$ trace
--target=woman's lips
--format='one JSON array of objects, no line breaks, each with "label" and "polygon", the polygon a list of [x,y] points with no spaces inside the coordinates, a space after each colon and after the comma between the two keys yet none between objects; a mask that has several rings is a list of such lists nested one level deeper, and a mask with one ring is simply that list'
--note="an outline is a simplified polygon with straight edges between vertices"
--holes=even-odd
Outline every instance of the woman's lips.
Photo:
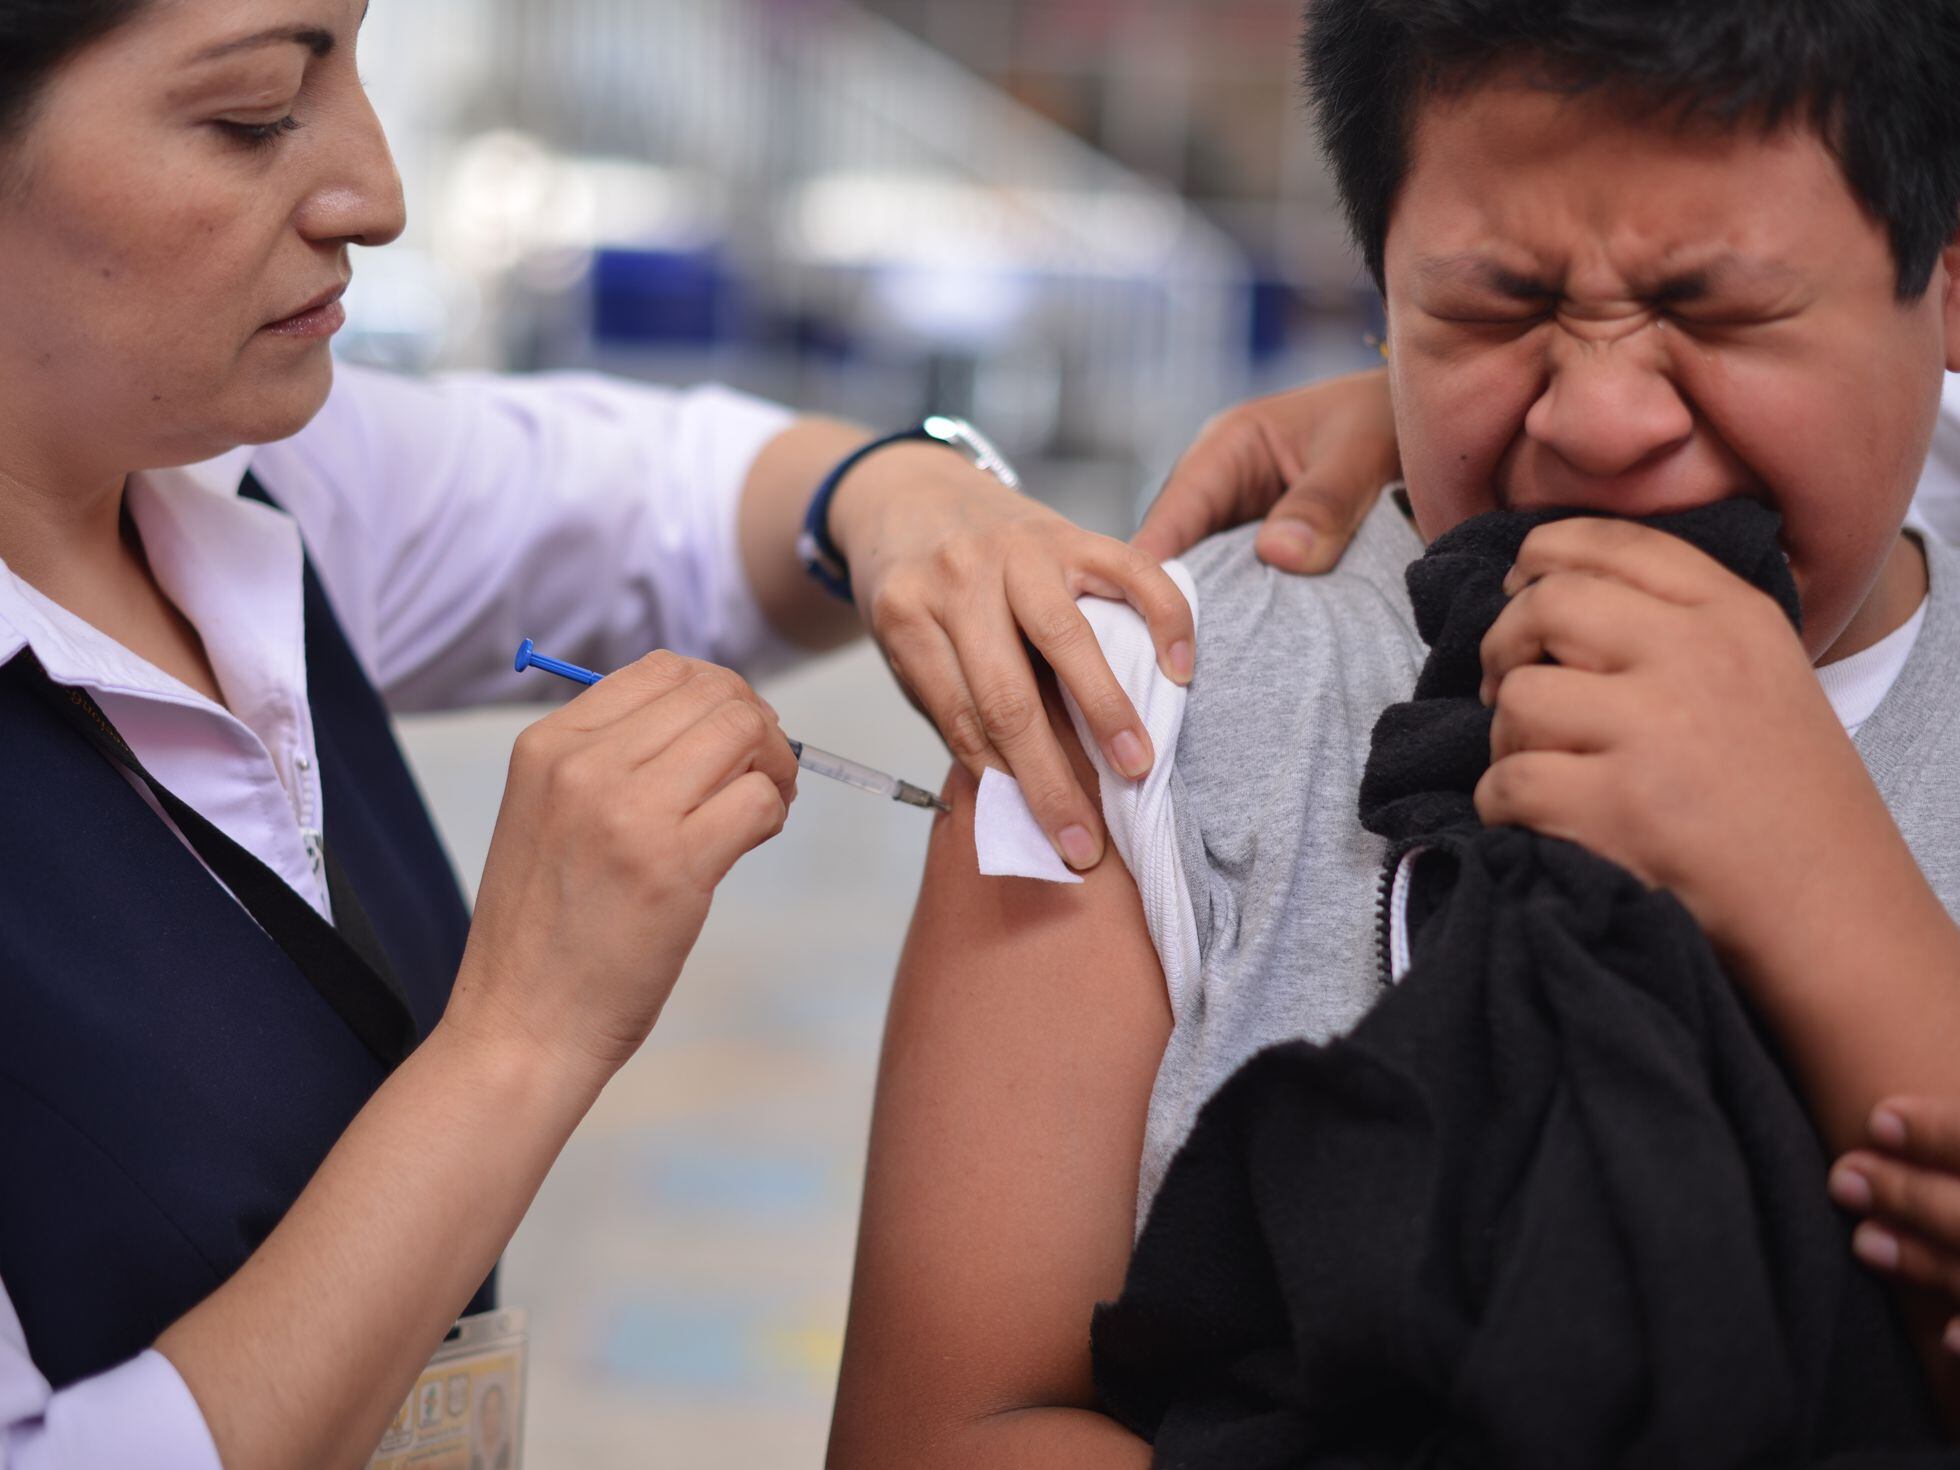
[{"label": "woman's lips", "polygon": [[347,314],[339,301],[345,287],[335,289],[325,300],[285,319],[269,324],[261,330],[272,334],[296,338],[327,338],[338,332],[345,323]]}]

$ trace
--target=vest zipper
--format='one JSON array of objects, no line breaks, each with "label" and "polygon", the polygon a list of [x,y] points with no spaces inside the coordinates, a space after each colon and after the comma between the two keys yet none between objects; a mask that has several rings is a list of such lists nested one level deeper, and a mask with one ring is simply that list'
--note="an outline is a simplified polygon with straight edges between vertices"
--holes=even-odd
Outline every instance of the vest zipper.
[{"label": "vest zipper", "polygon": [[[1406,838],[1392,845],[1385,861],[1378,886],[1376,905],[1377,922],[1376,933],[1379,983],[1386,989],[1396,984],[1394,957],[1396,924],[1399,916],[1406,923],[1406,904],[1402,905],[1399,915],[1395,899],[1403,866],[1414,855],[1453,850],[1453,843],[1463,839],[1436,835],[1422,838]],[[1413,869],[1409,877],[1413,886]]]},{"label": "vest zipper", "polygon": [[1404,839],[1390,847],[1381,872],[1376,899],[1376,927],[1378,982],[1383,989],[1390,988],[1394,985],[1392,954],[1393,950],[1394,894],[1402,863],[1409,853],[1426,844],[1416,839]]}]

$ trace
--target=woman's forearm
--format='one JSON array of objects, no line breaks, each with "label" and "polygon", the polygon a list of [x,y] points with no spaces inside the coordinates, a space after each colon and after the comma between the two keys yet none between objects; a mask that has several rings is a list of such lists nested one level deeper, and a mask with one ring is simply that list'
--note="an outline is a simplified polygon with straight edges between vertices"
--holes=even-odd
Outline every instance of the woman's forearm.
[{"label": "woman's forearm", "polygon": [[[857,608],[829,594],[809,576],[799,546],[811,501],[831,471],[875,436],[868,429],[838,421],[806,417],[769,443],[757,458],[745,484],[739,522],[743,563],[754,595],[772,628],[798,646],[819,651],[841,646],[864,631]],[[1012,499],[993,478],[944,445],[923,441],[888,445],[853,468],[832,499],[827,525],[835,542],[854,568],[877,558],[885,543],[923,523],[941,527],[943,540],[970,529],[975,497],[993,509]]]},{"label": "woman's forearm", "polygon": [[229,1282],[162,1335],[156,1347],[176,1366],[205,1415],[225,1466],[359,1467],[364,1464],[436,1348],[500,1256],[557,1154],[597,1095],[599,1082],[548,1064],[544,1057],[469,1039],[444,1024],[409,1058],[356,1118],[277,1229]]},{"label": "woman's forearm", "polygon": [[817,652],[841,646],[863,630],[854,607],[826,593],[807,573],[798,545],[810,502],[827,475],[846,457],[872,438],[868,431],[842,422],[804,418],[769,443],[755,461],[744,488],[739,520],[742,557],[752,592],[773,630],[797,645]]}]

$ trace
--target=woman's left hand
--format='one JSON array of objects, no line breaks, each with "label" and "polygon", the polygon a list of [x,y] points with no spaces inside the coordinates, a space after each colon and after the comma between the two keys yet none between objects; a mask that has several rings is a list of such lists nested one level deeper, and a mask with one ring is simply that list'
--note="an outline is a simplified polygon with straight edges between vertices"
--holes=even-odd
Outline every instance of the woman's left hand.
[{"label": "woman's left hand", "polygon": [[1091,595],[1128,601],[1147,620],[1165,676],[1190,683],[1196,654],[1193,616],[1181,592],[1155,559],[1117,540],[1082,530],[1055,512],[1003,486],[943,447],[921,444],[886,449],[854,472],[833,501],[831,531],[849,564],[859,610],[904,690],[941,731],[956,759],[976,777],[990,765],[1013,773],[1046,835],[1072,869],[1091,869],[1103,856],[1103,827],[1096,803],[1084,792],[1048,723],[1028,645],[1046,661],[1078,705],[1112,767],[1134,779],[1147,774],[1158,755],[1142,722],[1107,663],[1076,598]]},{"label": "woman's left hand", "polygon": [[[1868,1125],[1870,1147],[1846,1154],[1831,1171],[1830,1193],[1838,1205],[1864,1218],[1854,1234],[1854,1252],[1871,1268],[1892,1279],[1943,1294],[1960,1314],[1960,1100],[1902,1097],[1879,1104]],[[1956,1315],[1944,1334],[1948,1350],[1960,1355],[1960,1315]]]}]

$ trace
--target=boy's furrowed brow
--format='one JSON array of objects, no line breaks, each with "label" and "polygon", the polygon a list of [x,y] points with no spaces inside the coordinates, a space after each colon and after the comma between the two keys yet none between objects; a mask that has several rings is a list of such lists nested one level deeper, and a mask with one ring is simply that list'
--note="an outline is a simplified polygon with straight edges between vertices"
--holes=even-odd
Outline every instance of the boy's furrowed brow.
[{"label": "boy's furrowed brow", "polygon": [[[1640,296],[1670,305],[1753,290],[1788,289],[1800,282],[1799,273],[1782,264],[1725,250],[1660,270],[1638,283]],[[1510,269],[1476,251],[1419,258],[1413,267],[1421,283],[1434,286],[1469,286],[1509,298],[1531,300],[1560,295],[1564,289],[1541,274],[1524,274]]]},{"label": "boy's furrowed brow", "polygon": [[1514,271],[1475,251],[1418,258],[1414,268],[1418,279],[1428,286],[1470,286],[1511,298],[1530,300],[1558,295],[1558,288],[1541,277]]},{"label": "boy's furrowed brow", "polygon": [[1743,256],[1726,249],[1684,267],[1678,267],[1659,273],[1643,294],[1656,301],[1672,304],[1769,291],[1786,291],[1801,283],[1801,275],[1784,264],[1764,259]]}]

